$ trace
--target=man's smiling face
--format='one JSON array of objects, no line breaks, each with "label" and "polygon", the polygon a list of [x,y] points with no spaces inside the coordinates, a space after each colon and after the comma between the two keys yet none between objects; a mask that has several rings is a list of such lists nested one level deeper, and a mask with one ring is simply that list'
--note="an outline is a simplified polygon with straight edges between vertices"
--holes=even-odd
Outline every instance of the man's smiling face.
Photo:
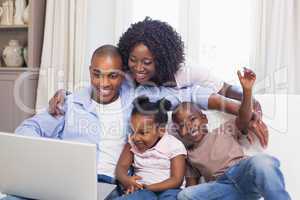
[{"label": "man's smiling face", "polygon": [[93,91],[92,98],[99,103],[103,104],[107,104],[112,102],[118,98],[120,88],[124,77],[122,71],[122,62],[121,57],[116,56],[103,55],[99,56],[95,56],[92,60],[90,68],[90,72],[91,84],[93,87]]}]

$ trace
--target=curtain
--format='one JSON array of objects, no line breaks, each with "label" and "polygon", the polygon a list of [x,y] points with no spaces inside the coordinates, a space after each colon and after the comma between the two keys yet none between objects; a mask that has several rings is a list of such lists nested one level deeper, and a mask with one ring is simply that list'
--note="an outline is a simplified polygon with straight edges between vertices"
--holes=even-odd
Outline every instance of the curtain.
[{"label": "curtain", "polygon": [[49,99],[53,96],[55,91],[62,88],[72,91],[82,85],[84,80],[83,71],[88,69],[84,66],[84,62],[86,50],[87,11],[87,7],[88,1],[76,0],[52,0],[47,1],[44,34],[44,40],[42,53],[40,73],[39,78],[37,92],[36,108],[37,112],[41,109],[47,107]]},{"label": "curtain", "polygon": [[299,44],[299,14],[300,12],[298,0],[255,0],[253,3],[253,24],[251,56],[250,62],[257,73],[258,78],[257,85],[257,91],[261,93],[279,93],[300,94],[300,87],[296,82],[300,75],[299,64]]},{"label": "curtain", "polygon": [[201,63],[199,54],[200,55],[201,54],[200,49],[200,23],[199,10],[201,1],[197,0],[187,0],[183,1],[180,1],[179,12],[178,26],[178,30],[180,33],[184,42],[185,46],[185,51],[186,55],[187,63],[197,64]]},{"label": "curtain", "polygon": [[118,42],[120,37],[129,27],[132,22],[133,24],[133,0],[115,0],[116,3],[115,8],[115,23],[114,21],[115,27],[114,26],[115,32],[114,43],[116,46]]},{"label": "curtain", "polygon": [[183,1],[180,1],[179,14],[179,31],[183,38],[185,44],[186,60],[187,66],[196,66],[207,69],[212,75],[219,77],[228,83],[239,84],[236,74],[236,70],[243,66],[247,66],[249,65],[250,15],[250,0],[238,1],[240,0],[229,0],[225,1],[213,0],[187,0]]}]

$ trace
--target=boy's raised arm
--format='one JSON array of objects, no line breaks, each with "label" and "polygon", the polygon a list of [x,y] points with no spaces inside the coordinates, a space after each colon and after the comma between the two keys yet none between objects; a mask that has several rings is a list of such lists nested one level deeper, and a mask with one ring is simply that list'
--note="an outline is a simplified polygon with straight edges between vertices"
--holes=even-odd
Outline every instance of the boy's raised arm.
[{"label": "boy's raised arm", "polygon": [[244,75],[242,75],[240,71],[237,72],[241,85],[243,89],[243,97],[241,105],[239,111],[237,120],[237,124],[240,129],[240,130],[245,131],[247,130],[250,120],[251,121],[253,114],[253,104],[252,91],[254,83],[256,79],[256,76],[254,72],[249,69],[245,68],[244,71]]}]

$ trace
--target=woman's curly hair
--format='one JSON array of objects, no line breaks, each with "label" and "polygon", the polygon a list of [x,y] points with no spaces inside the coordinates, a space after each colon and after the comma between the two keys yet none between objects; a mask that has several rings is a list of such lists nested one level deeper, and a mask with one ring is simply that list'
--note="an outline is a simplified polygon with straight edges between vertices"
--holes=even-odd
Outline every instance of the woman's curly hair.
[{"label": "woman's curly hair", "polygon": [[118,45],[123,61],[126,70],[129,70],[128,65],[129,54],[136,45],[141,43],[148,47],[154,57],[154,61],[156,70],[155,76],[151,80],[155,82],[156,84],[161,85],[168,82],[172,82],[175,80],[174,76],[184,61],[184,44],[179,34],[168,23],[146,17],[144,20],[133,24],[131,26],[120,38]]}]

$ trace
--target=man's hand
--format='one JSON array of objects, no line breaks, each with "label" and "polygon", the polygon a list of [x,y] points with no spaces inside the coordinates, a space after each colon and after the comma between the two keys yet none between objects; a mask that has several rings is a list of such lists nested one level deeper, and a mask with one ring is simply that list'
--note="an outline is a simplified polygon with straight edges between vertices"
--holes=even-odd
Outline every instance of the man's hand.
[{"label": "man's hand", "polygon": [[140,189],[143,189],[143,185],[138,183],[137,181],[143,179],[139,176],[128,176],[128,178],[124,181],[122,183],[123,187],[124,185],[125,190],[125,194],[129,194],[134,192]]},{"label": "man's hand", "polygon": [[54,117],[56,117],[60,116],[64,114],[62,110],[62,107],[64,103],[66,91],[63,89],[61,89],[57,91],[54,96],[50,99],[49,104],[48,112]]},{"label": "man's hand", "polygon": [[241,85],[244,90],[252,90],[254,84],[256,79],[256,74],[251,70],[247,68],[244,68],[244,72],[243,76],[240,70],[237,72],[239,80],[240,80]]}]

